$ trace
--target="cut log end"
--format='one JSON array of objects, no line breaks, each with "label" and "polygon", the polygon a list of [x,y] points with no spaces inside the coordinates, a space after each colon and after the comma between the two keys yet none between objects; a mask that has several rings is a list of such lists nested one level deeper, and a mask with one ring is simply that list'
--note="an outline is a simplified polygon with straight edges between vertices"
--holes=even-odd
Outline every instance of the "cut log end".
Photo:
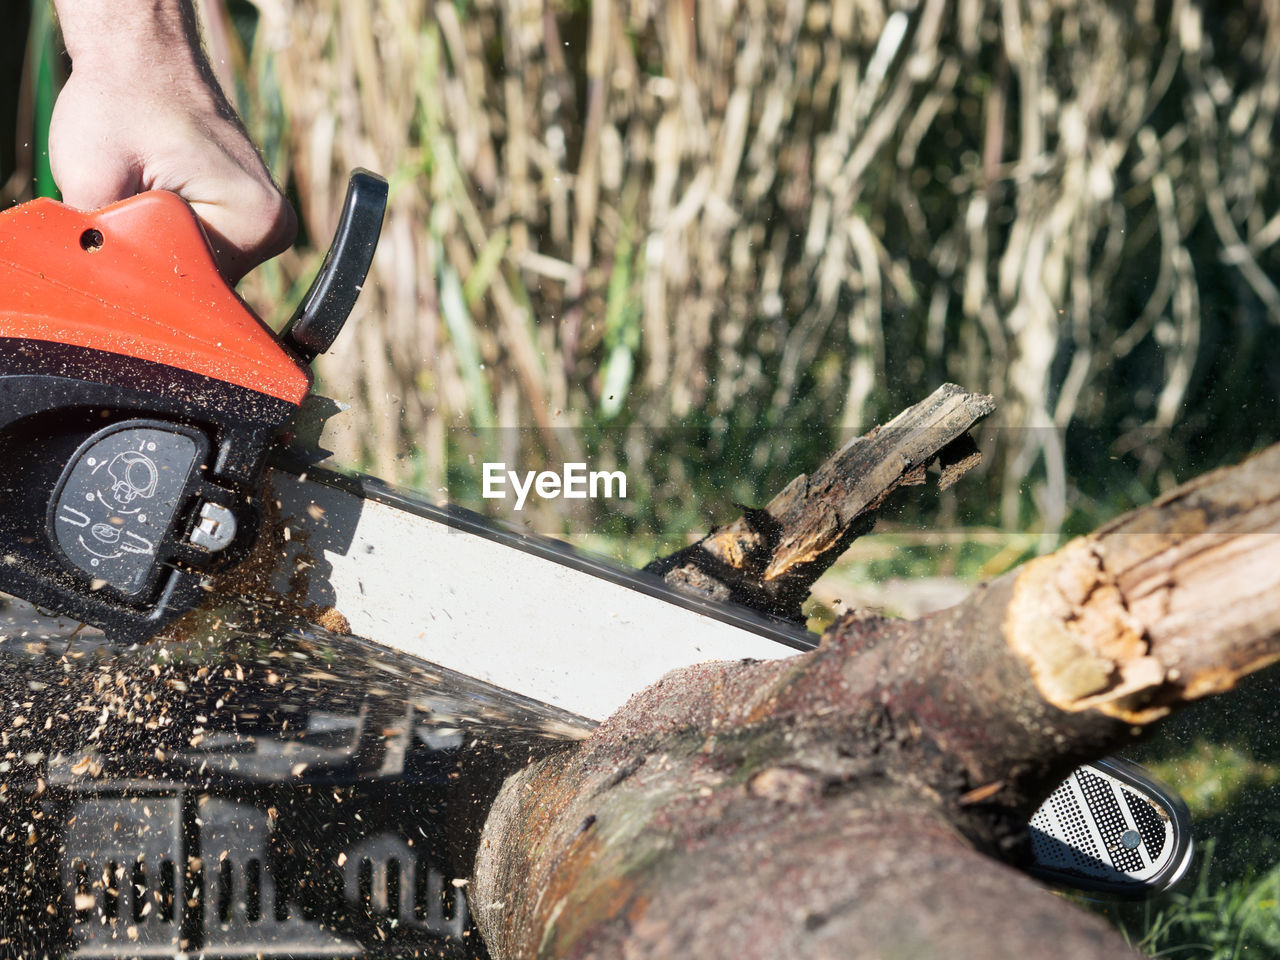
[{"label": "cut log end", "polygon": [[1004,624],[1008,645],[1024,660],[1045,700],[1065,711],[1096,710],[1129,723],[1146,724],[1166,714],[1172,705],[1232,689],[1241,678],[1280,659],[1280,502],[1280,447],[1275,447],[1230,470],[1217,471],[1107,525],[1099,533],[1074,541],[1053,555],[1032,561],[1018,572]]}]

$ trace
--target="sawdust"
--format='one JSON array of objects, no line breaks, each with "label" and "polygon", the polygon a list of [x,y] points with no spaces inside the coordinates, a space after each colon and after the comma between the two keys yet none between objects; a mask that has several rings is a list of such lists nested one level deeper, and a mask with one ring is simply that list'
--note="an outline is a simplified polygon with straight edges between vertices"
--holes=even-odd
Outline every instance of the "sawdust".
[{"label": "sawdust", "polygon": [[[245,560],[213,577],[211,592],[214,597],[239,596],[261,604],[287,617],[296,617],[334,633],[350,634],[350,623],[346,616],[333,607],[309,601],[312,571],[316,568],[318,559],[309,552],[309,534],[307,530],[289,526],[282,515],[280,502],[268,479],[262,494],[262,521],[255,544]],[[281,558],[294,555],[293,568],[282,590],[279,580]]]}]

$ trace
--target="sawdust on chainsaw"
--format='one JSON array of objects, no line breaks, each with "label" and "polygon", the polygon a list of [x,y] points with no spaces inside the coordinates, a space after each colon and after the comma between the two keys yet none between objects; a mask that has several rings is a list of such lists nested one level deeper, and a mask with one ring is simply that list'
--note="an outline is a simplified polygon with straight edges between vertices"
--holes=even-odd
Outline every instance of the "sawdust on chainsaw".
[{"label": "sawdust on chainsaw", "polygon": [[[244,560],[212,578],[210,592],[213,597],[241,597],[260,604],[285,617],[299,618],[333,633],[350,634],[351,628],[348,619],[334,607],[308,601],[312,571],[317,565],[309,550],[307,530],[288,525],[281,511],[281,504],[268,480],[262,494],[262,520],[255,546]],[[276,577],[281,558],[297,551],[285,589],[278,589]],[[311,509],[321,513],[313,519],[320,520],[323,512],[315,505]]]}]

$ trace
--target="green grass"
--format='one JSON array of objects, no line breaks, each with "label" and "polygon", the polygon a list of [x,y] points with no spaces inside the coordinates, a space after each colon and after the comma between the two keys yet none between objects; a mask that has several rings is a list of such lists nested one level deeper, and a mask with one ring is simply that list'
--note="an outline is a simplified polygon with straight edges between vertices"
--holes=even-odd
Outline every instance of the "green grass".
[{"label": "green grass", "polygon": [[1209,838],[1199,859],[1199,874],[1184,883],[1183,888],[1143,904],[1099,904],[1100,911],[1111,920],[1135,948],[1152,957],[1193,957],[1205,960],[1229,960],[1280,957],[1280,864],[1258,875],[1227,880],[1220,878],[1214,838]]},{"label": "green grass", "polygon": [[49,4],[36,0],[32,5],[32,17],[29,48],[35,64],[34,77],[33,127],[32,134],[35,191],[38,196],[61,198],[53,179],[48,150],[48,132],[54,104],[60,86],[55,62],[58,54],[55,42],[56,32]]}]

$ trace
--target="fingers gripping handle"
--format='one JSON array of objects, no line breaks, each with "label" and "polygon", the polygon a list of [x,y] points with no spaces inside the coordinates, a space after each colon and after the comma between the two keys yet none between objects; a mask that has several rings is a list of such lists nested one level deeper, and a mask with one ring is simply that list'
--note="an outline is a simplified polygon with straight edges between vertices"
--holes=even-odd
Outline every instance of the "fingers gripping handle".
[{"label": "fingers gripping handle", "polygon": [[358,169],[352,172],[337,232],[318,274],[283,332],[283,340],[307,362],[329,349],[341,330],[355,303],[367,275],[377,246],[387,201],[388,185],[385,179],[367,170]]}]

